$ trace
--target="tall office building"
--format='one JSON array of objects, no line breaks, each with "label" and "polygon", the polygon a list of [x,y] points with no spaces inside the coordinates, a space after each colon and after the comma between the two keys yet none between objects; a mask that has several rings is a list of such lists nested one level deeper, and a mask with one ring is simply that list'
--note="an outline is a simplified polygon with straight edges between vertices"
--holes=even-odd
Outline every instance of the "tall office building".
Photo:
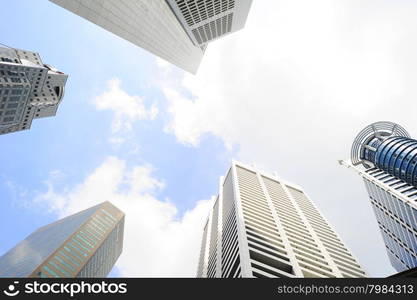
[{"label": "tall office building", "polygon": [[40,228],[17,245],[0,258],[0,277],[33,277],[50,278],[95,277],[106,277],[122,252],[124,224],[124,213],[109,202],[105,202]]},{"label": "tall office building", "polygon": [[38,53],[23,50],[15,49],[0,45],[0,134],[4,134],[27,129],[31,127],[33,119],[45,117],[54,116],[62,99],[67,76],[53,67],[43,63]]},{"label": "tall office building", "polygon": [[197,277],[354,277],[365,277],[366,273],[359,264],[312,202],[300,187],[282,180],[272,175],[266,174],[254,168],[234,161],[225,178],[220,179],[219,195],[214,199],[214,204],[204,228],[201,251],[197,273]]},{"label": "tall office building", "polygon": [[0,44],[0,134],[3,134],[28,129],[31,127],[33,119],[54,116],[63,97],[65,84],[68,76],[49,65],[43,63],[38,53],[22,50],[10,48]]},{"label": "tall office building", "polygon": [[195,75],[199,66],[208,42],[243,28],[248,15],[252,0],[150,0],[120,0],[116,1],[110,0],[49,0],[66,9],[139,46],[173,64]]},{"label": "tall office building", "polygon": [[412,140],[406,130],[397,124],[389,122],[376,122],[363,129],[357,136],[352,145],[350,162],[349,160],[339,162],[358,173],[363,179],[384,241],[389,258],[394,268],[398,271],[403,271],[417,266],[417,140]]}]

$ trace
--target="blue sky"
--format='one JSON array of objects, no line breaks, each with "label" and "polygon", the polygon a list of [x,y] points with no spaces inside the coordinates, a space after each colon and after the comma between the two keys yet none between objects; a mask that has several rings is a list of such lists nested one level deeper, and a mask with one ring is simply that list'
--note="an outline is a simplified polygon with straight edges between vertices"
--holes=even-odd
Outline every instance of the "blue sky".
[{"label": "blue sky", "polygon": [[210,196],[217,193],[219,176],[224,175],[233,157],[248,164],[255,163],[264,171],[276,171],[283,178],[302,186],[371,276],[386,276],[393,273],[363,184],[356,174],[338,165],[337,160],[347,158],[355,135],[368,124],[382,120],[398,122],[413,136],[417,135],[416,112],[417,48],[417,3],[411,1],[349,0],[254,1],[244,29],[210,44],[196,76],[185,73],[173,66],[167,66],[145,51],[85,20],[47,1],[18,0],[7,2],[7,9],[0,10],[0,22],[4,28],[1,42],[9,46],[39,52],[44,62],[52,65],[69,75],[64,98],[56,117],[33,121],[31,130],[1,136],[0,175],[0,218],[3,231],[0,237],[0,255],[40,226],[101,201],[110,200],[127,212],[126,244],[112,276],[193,276],[199,251],[202,225],[207,215]]},{"label": "blue sky", "polygon": [[[56,117],[35,120],[30,130],[1,136],[0,175],[1,180],[0,189],[0,218],[4,229],[0,238],[0,254],[4,253],[36,228],[56,219],[56,214],[46,212],[46,207],[30,205],[32,199],[46,190],[45,181],[51,171],[58,170],[64,174],[65,182],[61,187],[70,187],[80,182],[109,155],[117,156],[132,165],[145,162],[155,167],[154,175],[165,182],[165,188],[157,195],[162,199],[169,198],[179,210],[179,218],[185,210],[194,206],[196,199],[208,199],[217,189],[218,177],[226,170],[230,156],[217,153],[225,153],[225,148],[218,138],[207,137],[197,149],[176,142],[175,136],[163,132],[166,115],[163,109],[163,94],[151,84],[158,71],[155,57],[141,49],[47,1],[20,0],[7,2],[7,8],[0,11],[0,22],[5,29],[2,35],[2,43],[12,47],[38,52],[44,62],[52,65],[69,75],[64,98]],[[132,142],[117,147],[108,142],[112,111],[98,111],[91,100],[106,89],[106,81],[117,77],[126,92],[143,97],[150,103],[157,103],[160,114],[151,122],[144,121],[134,124]],[[131,153],[137,145],[141,148],[139,153]],[[12,11],[19,12],[19,18],[13,17]]]}]

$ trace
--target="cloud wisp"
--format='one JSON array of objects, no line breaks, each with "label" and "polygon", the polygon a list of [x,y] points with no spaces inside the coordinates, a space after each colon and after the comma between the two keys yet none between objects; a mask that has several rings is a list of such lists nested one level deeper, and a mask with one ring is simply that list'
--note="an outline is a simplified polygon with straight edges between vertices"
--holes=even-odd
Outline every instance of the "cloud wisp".
[{"label": "cloud wisp", "polygon": [[134,95],[129,94],[121,88],[121,79],[113,78],[107,82],[107,90],[93,99],[93,104],[95,105],[96,109],[101,111],[106,110],[112,111],[114,115],[111,125],[111,130],[112,134],[109,141],[114,144],[122,144],[128,138],[132,131],[133,124],[137,121],[142,120],[154,120],[158,113],[158,109],[154,103],[150,107],[146,107],[144,98]]}]

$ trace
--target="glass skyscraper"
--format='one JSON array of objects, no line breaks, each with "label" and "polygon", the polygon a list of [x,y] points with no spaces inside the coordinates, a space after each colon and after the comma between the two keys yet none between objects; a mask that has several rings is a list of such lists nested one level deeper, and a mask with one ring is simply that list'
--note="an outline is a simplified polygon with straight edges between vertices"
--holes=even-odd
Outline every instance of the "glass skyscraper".
[{"label": "glass skyscraper", "polygon": [[357,136],[352,146],[350,161],[339,161],[344,165],[354,170],[363,178],[386,248],[390,260],[394,268],[398,271],[403,271],[417,266],[417,140],[411,139],[407,131],[399,125],[391,122],[376,122],[363,129]]},{"label": "glass skyscraper", "polygon": [[66,278],[79,277],[106,277],[122,252],[124,224],[124,213],[109,202],[105,202],[47,225],[38,229],[0,258],[0,277],[28,277],[57,278],[62,277]]}]

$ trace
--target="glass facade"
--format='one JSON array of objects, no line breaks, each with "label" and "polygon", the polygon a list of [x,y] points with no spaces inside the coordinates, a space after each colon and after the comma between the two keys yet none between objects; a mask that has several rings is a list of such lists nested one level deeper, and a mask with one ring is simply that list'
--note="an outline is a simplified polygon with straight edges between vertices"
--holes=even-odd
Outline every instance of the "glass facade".
[{"label": "glass facade", "polygon": [[380,169],[385,171],[395,177],[415,186],[417,185],[417,140],[405,137],[395,136],[380,140],[377,138],[372,139],[368,144],[369,148],[364,148],[363,155],[363,159],[371,162]]},{"label": "glass facade", "polygon": [[417,266],[417,140],[412,139],[404,128],[395,123],[383,121],[371,124],[364,128],[356,137],[352,145],[350,163],[343,163],[353,168],[363,177],[380,230],[385,243],[389,259],[396,270],[403,271]]},{"label": "glass facade", "polygon": [[32,234],[0,258],[0,277],[104,277],[108,274],[122,251],[124,216],[122,212],[108,202],[106,202],[41,228]]},{"label": "glass facade", "polygon": [[[396,195],[388,191],[371,180],[365,179],[365,183],[371,202],[388,254],[390,260],[392,264],[397,271],[403,271],[412,268],[417,267],[417,209]],[[397,180],[392,180],[392,176],[387,177],[385,172],[379,171],[373,174],[374,177],[381,180],[389,183],[395,186]],[[408,189],[405,190],[410,194],[416,193],[417,189],[411,187],[407,184]],[[415,195],[410,197],[410,201],[414,201]],[[396,185],[401,188],[401,181]]]},{"label": "glass facade", "polygon": [[[124,223],[120,222],[111,232],[105,241],[98,249],[85,265],[81,271],[77,275],[77,277],[105,277],[111,270],[118,257],[120,256],[122,250],[120,242],[123,238],[123,231]],[[115,245],[119,245],[119,247],[115,247]]]}]

